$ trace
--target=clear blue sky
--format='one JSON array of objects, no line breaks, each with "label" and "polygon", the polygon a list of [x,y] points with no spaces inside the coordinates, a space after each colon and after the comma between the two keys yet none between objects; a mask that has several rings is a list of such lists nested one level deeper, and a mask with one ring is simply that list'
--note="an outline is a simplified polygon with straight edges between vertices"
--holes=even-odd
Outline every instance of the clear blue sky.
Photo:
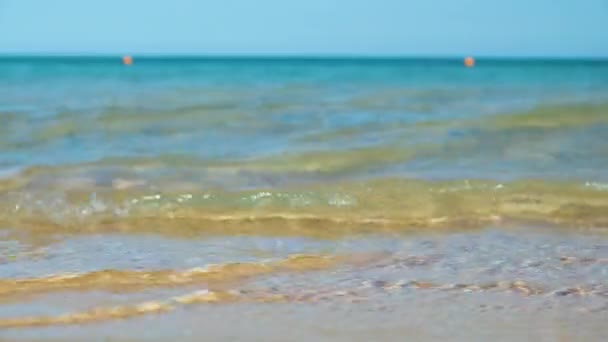
[{"label": "clear blue sky", "polygon": [[104,53],[215,54],[416,55],[573,56],[608,57],[608,0],[303,0],[0,0],[0,53]]}]

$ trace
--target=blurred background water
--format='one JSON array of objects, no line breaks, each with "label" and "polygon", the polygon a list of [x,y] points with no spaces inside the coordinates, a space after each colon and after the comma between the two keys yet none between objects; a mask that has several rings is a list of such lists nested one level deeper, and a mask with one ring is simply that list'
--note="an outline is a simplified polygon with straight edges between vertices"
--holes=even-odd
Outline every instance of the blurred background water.
[{"label": "blurred background water", "polygon": [[[608,97],[608,64],[602,61],[480,60],[474,69],[464,68],[457,60],[261,59],[138,59],[132,67],[124,67],[117,58],[3,58],[0,62],[0,112],[2,124],[0,164],[4,173],[33,166],[77,164],[112,158],[159,157],[178,154],[196,160],[246,160],[285,154],[300,154],[312,151],[329,151],[333,153],[361,147],[388,148],[415,148],[419,145],[447,145],[464,141],[467,146],[453,152],[415,156],[401,171],[416,170],[419,176],[437,173],[447,177],[474,170],[480,176],[495,178],[497,170],[520,177],[538,171],[565,176],[571,175],[575,167],[596,177],[603,175],[589,170],[591,162],[599,168],[606,166],[604,151],[596,151],[606,133],[605,119],[596,115],[591,122],[579,110],[569,108],[575,121],[566,127],[529,127],[524,120],[494,129],[492,122],[480,126],[479,119],[551,106],[557,111],[571,104],[605,104]],[[376,166],[379,170],[393,169],[400,161]],[[522,147],[522,137],[528,137],[533,149]],[[446,161],[456,152],[460,161]],[[531,156],[527,160],[522,149]],[[555,120],[546,114],[546,121]]]}]

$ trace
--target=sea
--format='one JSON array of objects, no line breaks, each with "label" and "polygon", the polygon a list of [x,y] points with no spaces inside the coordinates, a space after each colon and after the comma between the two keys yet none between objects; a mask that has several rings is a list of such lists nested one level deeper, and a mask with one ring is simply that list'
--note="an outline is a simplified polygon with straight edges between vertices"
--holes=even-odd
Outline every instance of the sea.
[{"label": "sea", "polygon": [[133,64],[125,65],[119,56],[86,57],[0,56],[0,341],[168,341],[236,340],[269,341],[304,340],[351,341],[455,340],[608,341],[608,60],[558,59],[478,59],[473,67],[465,67],[462,59],[267,57],[133,57]]}]

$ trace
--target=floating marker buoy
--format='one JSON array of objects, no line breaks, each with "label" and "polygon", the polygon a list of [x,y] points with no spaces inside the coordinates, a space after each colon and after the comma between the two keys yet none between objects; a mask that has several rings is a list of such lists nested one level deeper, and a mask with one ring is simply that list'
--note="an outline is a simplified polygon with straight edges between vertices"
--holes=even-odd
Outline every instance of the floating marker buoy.
[{"label": "floating marker buoy", "polygon": [[475,62],[474,58],[469,56],[464,59],[464,65],[469,68],[473,67],[475,66]]},{"label": "floating marker buoy", "polygon": [[126,65],[132,65],[133,63],[133,58],[130,56],[123,56],[122,59],[123,64]]}]

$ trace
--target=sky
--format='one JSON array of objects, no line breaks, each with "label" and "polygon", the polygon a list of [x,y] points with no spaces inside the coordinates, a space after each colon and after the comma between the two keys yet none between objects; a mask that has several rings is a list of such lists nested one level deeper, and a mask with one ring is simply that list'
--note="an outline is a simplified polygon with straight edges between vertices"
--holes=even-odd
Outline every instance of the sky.
[{"label": "sky", "polygon": [[505,56],[608,57],[608,0],[301,0],[0,0],[0,54],[95,54],[300,55],[441,56]]}]

